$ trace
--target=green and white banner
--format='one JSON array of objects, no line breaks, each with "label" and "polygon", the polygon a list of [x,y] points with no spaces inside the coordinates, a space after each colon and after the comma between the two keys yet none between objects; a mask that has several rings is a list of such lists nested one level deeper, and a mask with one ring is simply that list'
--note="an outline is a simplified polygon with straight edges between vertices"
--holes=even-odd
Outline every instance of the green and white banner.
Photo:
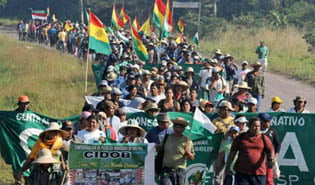
[{"label": "green and white banner", "polygon": [[[276,113],[271,113],[274,117],[272,121],[272,127],[276,129],[281,142],[281,148],[278,160],[281,172],[281,177],[276,181],[276,185],[296,184],[311,185],[315,185],[315,162],[313,159],[315,155],[315,150],[313,150],[313,141],[315,141],[315,126],[314,122],[315,118],[315,114]],[[14,172],[17,172],[26,158],[41,131],[45,129],[51,121],[73,120],[74,122],[80,118],[76,116],[64,119],[57,119],[42,115],[36,112],[28,111],[22,113],[14,111],[0,111],[0,149],[1,155],[5,162],[12,165]],[[197,122],[193,119],[194,115],[184,113],[177,112],[173,113],[169,113],[171,119],[180,116],[185,118],[190,124],[184,133],[191,138],[194,143],[194,147],[196,154],[196,160],[190,161],[187,170],[187,182],[193,183],[200,182],[200,176],[206,176],[206,180],[210,177],[204,172],[212,163],[216,155],[216,151],[222,135],[211,134],[210,129],[205,123]],[[148,125],[145,120],[144,115],[135,113],[133,119],[141,119]],[[248,119],[258,114],[244,114]]]},{"label": "green and white banner", "polygon": [[38,136],[42,131],[46,129],[50,122],[52,121],[61,123],[64,120],[69,120],[74,121],[79,119],[79,116],[74,116],[64,119],[57,119],[42,115],[38,113],[30,111],[21,112],[13,111],[0,111],[0,149],[1,155],[4,160],[7,164],[11,164],[15,173],[17,173],[21,167],[27,156],[31,151],[32,147],[37,140]]},{"label": "green and white banner", "polygon": [[155,149],[154,144],[105,144],[101,145],[85,144],[72,144],[70,148],[69,161],[70,168],[71,184],[75,185],[82,184],[136,184],[154,184],[154,165]]}]

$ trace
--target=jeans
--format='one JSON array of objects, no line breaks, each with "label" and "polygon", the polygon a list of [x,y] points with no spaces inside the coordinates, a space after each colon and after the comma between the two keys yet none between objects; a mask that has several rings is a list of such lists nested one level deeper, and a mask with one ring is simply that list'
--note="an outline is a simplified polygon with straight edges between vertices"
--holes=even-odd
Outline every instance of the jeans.
[{"label": "jeans", "polygon": [[266,176],[262,175],[250,175],[239,173],[237,171],[235,178],[236,176],[236,184],[239,185],[266,185]]},{"label": "jeans", "polygon": [[257,99],[257,112],[261,111],[260,110],[260,106],[262,101],[262,96],[260,95],[253,95],[253,97]]},{"label": "jeans", "polygon": [[185,179],[185,169],[180,169],[168,168],[164,167],[162,170],[160,184],[163,185],[184,185]]}]

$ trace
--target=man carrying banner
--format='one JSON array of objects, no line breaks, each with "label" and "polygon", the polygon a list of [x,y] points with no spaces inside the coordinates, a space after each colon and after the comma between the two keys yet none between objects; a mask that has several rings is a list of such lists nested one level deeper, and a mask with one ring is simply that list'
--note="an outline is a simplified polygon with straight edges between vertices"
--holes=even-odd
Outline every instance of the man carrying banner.
[{"label": "man carrying banner", "polygon": [[183,135],[185,128],[189,124],[182,117],[178,117],[172,121],[174,125],[173,127],[174,133],[166,138],[166,141],[164,141],[164,145],[159,145],[158,150],[164,149],[163,166],[160,181],[161,185],[184,185],[185,177],[185,171],[187,164],[187,158],[190,160],[194,160],[195,155],[192,141],[187,137]]},{"label": "man carrying banner", "polygon": [[18,104],[17,102],[18,108],[14,110],[16,111],[19,112],[24,112],[28,110],[29,110],[29,106],[30,100],[29,102],[29,97],[24,95],[21,95],[18,99]]}]

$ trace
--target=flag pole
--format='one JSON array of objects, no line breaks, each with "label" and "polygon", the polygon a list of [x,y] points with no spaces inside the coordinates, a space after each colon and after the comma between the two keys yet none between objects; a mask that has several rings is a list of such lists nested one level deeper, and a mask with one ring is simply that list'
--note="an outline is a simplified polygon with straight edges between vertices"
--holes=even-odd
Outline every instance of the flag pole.
[{"label": "flag pole", "polygon": [[[86,63],[85,80],[85,95],[87,95],[87,89],[88,73],[89,59],[89,55],[90,45],[89,47],[90,43],[90,39],[89,41],[88,48],[87,52]],[[90,28],[89,30],[90,26],[89,28],[90,22],[90,21],[89,19],[88,21],[88,32],[90,37]],[[89,10],[89,17],[90,20],[91,15],[91,10]]]},{"label": "flag pole", "polygon": [[86,60],[86,64],[85,79],[85,95],[87,95],[87,88],[88,74],[89,59],[89,49],[90,49],[88,46],[87,56]]}]

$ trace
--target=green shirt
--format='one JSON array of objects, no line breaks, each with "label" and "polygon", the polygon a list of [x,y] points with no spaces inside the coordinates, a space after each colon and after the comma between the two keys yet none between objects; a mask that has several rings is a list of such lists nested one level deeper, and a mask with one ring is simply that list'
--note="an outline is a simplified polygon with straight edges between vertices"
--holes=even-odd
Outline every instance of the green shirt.
[{"label": "green shirt", "polygon": [[256,50],[256,54],[258,54],[258,59],[263,59],[267,58],[267,57],[269,50],[267,46],[258,46]]},{"label": "green shirt", "polygon": [[173,135],[169,135],[166,141],[164,148],[164,154],[163,163],[163,167],[174,168],[178,168],[185,169],[187,165],[187,157],[185,154],[185,148],[187,143],[189,142],[191,147],[191,152],[194,153],[193,147],[193,143],[192,142],[189,138],[185,136],[177,137]]}]

